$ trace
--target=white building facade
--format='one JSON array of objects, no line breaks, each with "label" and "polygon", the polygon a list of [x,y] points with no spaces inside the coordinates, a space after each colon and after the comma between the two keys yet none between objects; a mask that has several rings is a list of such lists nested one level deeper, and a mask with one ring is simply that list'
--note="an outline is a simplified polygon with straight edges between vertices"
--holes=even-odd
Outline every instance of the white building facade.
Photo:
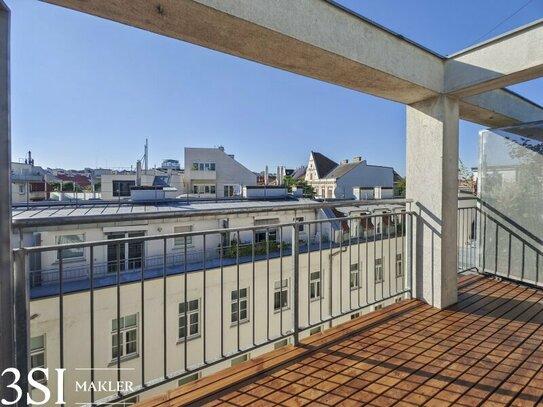
[{"label": "white building facade", "polygon": [[366,160],[362,160],[361,157],[355,157],[352,161],[344,160],[338,164],[320,153],[315,152],[311,152],[309,157],[307,169],[305,177],[306,182],[314,188],[316,197],[322,199],[372,199],[391,198],[393,195],[394,170],[390,167],[377,166],[367,164]]},{"label": "white building facade", "polygon": [[225,198],[240,197],[244,186],[256,186],[257,182],[256,175],[240,163],[235,160],[234,156],[225,152],[223,147],[216,148],[185,148],[185,184],[190,195],[198,197]]}]

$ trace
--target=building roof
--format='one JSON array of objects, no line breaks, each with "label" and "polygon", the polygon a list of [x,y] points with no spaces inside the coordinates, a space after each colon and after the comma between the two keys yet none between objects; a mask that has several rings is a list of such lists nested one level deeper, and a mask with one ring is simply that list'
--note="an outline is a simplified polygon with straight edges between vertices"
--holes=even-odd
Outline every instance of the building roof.
[{"label": "building roof", "polygon": [[306,171],[306,167],[301,167],[297,169],[292,173],[291,177],[295,179],[302,179],[305,177]]},{"label": "building roof", "polygon": [[88,202],[84,205],[77,205],[66,203],[60,203],[44,202],[30,206],[15,206],[12,210],[13,224],[23,227],[54,223],[60,225],[65,224],[90,223],[91,218],[94,222],[104,222],[119,221],[128,219],[135,220],[146,218],[150,215],[157,218],[195,216],[205,213],[208,214],[216,212],[226,216],[229,211],[246,210],[258,212],[279,210],[283,207],[287,208],[306,205],[314,205],[318,207],[320,203],[310,199],[303,199],[288,198],[284,199],[251,200],[191,202],[179,201],[165,201],[157,203],[112,202]]},{"label": "building roof", "polygon": [[335,178],[335,179],[339,178],[347,173],[359,165],[363,163],[361,161],[359,162],[354,162],[342,164],[338,165],[322,178]]},{"label": "building roof", "polygon": [[313,157],[315,167],[319,178],[323,178],[336,167],[339,165],[332,160],[320,153],[312,151],[311,153]]}]

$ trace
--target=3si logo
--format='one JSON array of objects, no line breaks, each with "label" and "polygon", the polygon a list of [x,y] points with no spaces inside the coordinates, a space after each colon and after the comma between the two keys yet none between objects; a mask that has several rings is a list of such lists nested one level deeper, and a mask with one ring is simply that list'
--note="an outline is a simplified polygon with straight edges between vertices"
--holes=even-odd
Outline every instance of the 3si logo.
[{"label": "3si logo", "polygon": [[[36,406],[43,405],[49,402],[51,395],[50,390],[46,386],[34,379],[33,374],[38,371],[47,379],[49,378],[49,368],[33,368],[28,374],[28,380],[29,386],[43,393],[43,399],[40,401],[36,401],[32,399],[30,394],[27,393],[26,398],[27,405],[34,405]],[[0,400],[1,405],[6,406],[14,405],[21,401],[23,394],[22,390],[18,383],[21,377],[19,370],[15,368],[7,368],[2,372],[1,376],[3,376],[7,373],[11,373],[14,377],[13,382],[7,386],[15,391],[16,395],[15,399],[10,401],[5,399]],[[55,404],[60,405],[65,404],[64,399],[64,373],[66,369],[55,369],[57,376],[57,400]]]}]

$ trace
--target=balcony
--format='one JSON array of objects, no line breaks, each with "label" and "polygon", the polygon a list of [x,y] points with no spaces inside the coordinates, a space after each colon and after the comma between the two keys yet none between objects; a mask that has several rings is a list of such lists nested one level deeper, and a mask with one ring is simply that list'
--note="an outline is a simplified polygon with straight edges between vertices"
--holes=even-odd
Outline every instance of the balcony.
[{"label": "balcony", "polygon": [[[416,215],[409,209],[410,201],[385,214],[380,206],[371,214],[264,225],[24,248],[15,251],[16,271],[26,270],[30,286],[30,338],[47,337],[46,359],[48,368],[87,369],[85,373],[67,377],[66,388],[74,387],[75,381],[130,381],[135,386],[129,391],[92,391],[86,394],[66,393],[68,402],[100,405],[137,398],[146,405],[180,405],[213,401],[241,405],[248,403],[283,400],[285,404],[369,402],[373,405],[385,405],[393,399],[418,405],[457,396],[456,404],[478,397],[485,402],[505,395],[489,386],[495,374],[481,369],[500,371],[496,366],[509,363],[518,353],[504,354],[502,348],[514,353],[517,345],[522,359],[514,371],[525,372],[525,359],[539,355],[532,347],[536,333],[525,333],[524,325],[538,329],[540,292],[494,279],[500,277],[530,285],[528,262],[519,275],[501,273],[500,242],[518,238],[519,234],[474,197],[460,200],[458,220],[458,263],[461,274],[480,272],[488,276],[471,274],[459,277],[459,303],[443,311],[413,298],[413,238]],[[30,270],[31,259],[52,254],[58,260],[55,268]],[[90,261],[74,266],[64,254],[85,253]],[[133,332],[131,346],[125,340],[119,353],[110,341]],[[486,232],[498,228],[512,237],[502,237],[495,251],[494,233]],[[111,322],[131,317],[133,328]],[[529,388],[510,395],[511,399],[531,394]],[[524,254],[537,249],[524,239]],[[236,367],[229,366],[240,358],[249,360]],[[107,255],[116,259],[100,262],[95,259]],[[348,205],[383,204],[379,200]],[[323,206],[341,207],[342,203],[319,203]],[[176,385],[201,378],[196,384]],[[89,338],[86,346],[81,345],[81,337]],[[159,389],[166,393],[152,399]]]},{"label": "balcony", "polygon": [[541,368],[543,361],[543,293],[519,285],[477,275],[459,276],[459,302],[447,310],[438,310],[418,300],[405,300],[302,340],[298,346],[288,346],[156,397],[137,405],[143,407],[155,407],[203,404],[208,405],[260,406],[281,404],[287,406],[316,405],[428,406],[521,405],[537,405],[543,397],[543,375]]}]

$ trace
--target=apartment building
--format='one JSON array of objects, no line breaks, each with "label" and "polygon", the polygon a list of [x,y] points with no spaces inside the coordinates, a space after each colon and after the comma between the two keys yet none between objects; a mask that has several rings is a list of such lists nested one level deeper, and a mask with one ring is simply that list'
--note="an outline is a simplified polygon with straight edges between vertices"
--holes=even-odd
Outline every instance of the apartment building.
[{"label": "apartment building", "polygon": [[[158,189],[167,189],[166,197],[171,198],[175,198],[181,195],[185,192],[183,171],[170,169],[152,169],[147,171],[143,170],[141,174],[141,186],[148,187],[154,187]],[[101,175],[101,198],[104,200],[112,200],[127,199],[131,198],[131,189],[137,185],[138,181],[138,175],[134,172],[120,172],[122,173],[105,174]]]},{"label": "apartment building", "polygon": [[184,160],[185,164],[185,183],[191,196],[199,197],[222,198],[240,197],[244,186],[257,186],[257,178],[255,174],[236,160],[234,154],[227,154],[222,146],[215,148],[185,148]]},{"label": "apartment building", "polygon": [[19,203],[39,201],[47,199],[51,188],[48,188],[47,182],[52,182],[57,179],[42,167],[34,165],[34,160],[29,152],[27,158],[24,163],[14,162],[11,163],[12,201],[14,204]]},{"label": "apartment building", "polygon": [[311,151],[306,171],[305,178],[306,182],[314,188],[317,198],[326,199],[374,199],[389,198],[393,196],[394,171],[391,167],[370,165],[359,157],[354,157],[352,161],[346,160],[341,161],[339,164],[320,153]]},{"label": "apartment building", "polygon": [[[300,247],[299,302],[305,304],[300,321],[316,332],[331,324],[318,323],[331,312],[347,313],[333,324],[350,319],[349,309],[355,309],[357,304],[391,302],[395,293],[403,293],[405,243],[396,226],[389,227],[386,237],[375,233],[376,219],[351,219],[347,217],[369,213],[369,208],[347,207],[336,210],[323,209],[318,202],[305,199],[278,199],[272,201],[205,203],[154,205],[123,205],[111,208],[104,204],[79,209],[69,208],[51,210],[43,207],[15,210],[14,221],[21,227],[24,246],[109,241],[101,245],[48,251],[31,256],[30,274],[32,366],[59,366],[60,359],[70,372],[70,382],[64,383],[67,404],[90,402],[88,392],[78,392],[72,382],[88,381],[89,367],[95,368],[94,381],[115,381],[120,371],[124,380],[140,386],[166,374],[173,375],[212,360],[223,360],[184,378],[183,382],[209,374],[288,343],[293,327],[294,276],[292,271],[293,233],[297,233]],[[145,392],[145,397],[179,385],[177,380]],[[393,207],[380,207],[400,224],[401,216]],[[96,401],[115,395],[112,391],[97,391],[93,396]],[[168,218],[148,218],[151,213],[168,213]],[[53,376],[48,383],[50,390],[57,387]],[[136,238],[119,244],[113,239]],[[314,223],[292,225],[293,221]]]}]

